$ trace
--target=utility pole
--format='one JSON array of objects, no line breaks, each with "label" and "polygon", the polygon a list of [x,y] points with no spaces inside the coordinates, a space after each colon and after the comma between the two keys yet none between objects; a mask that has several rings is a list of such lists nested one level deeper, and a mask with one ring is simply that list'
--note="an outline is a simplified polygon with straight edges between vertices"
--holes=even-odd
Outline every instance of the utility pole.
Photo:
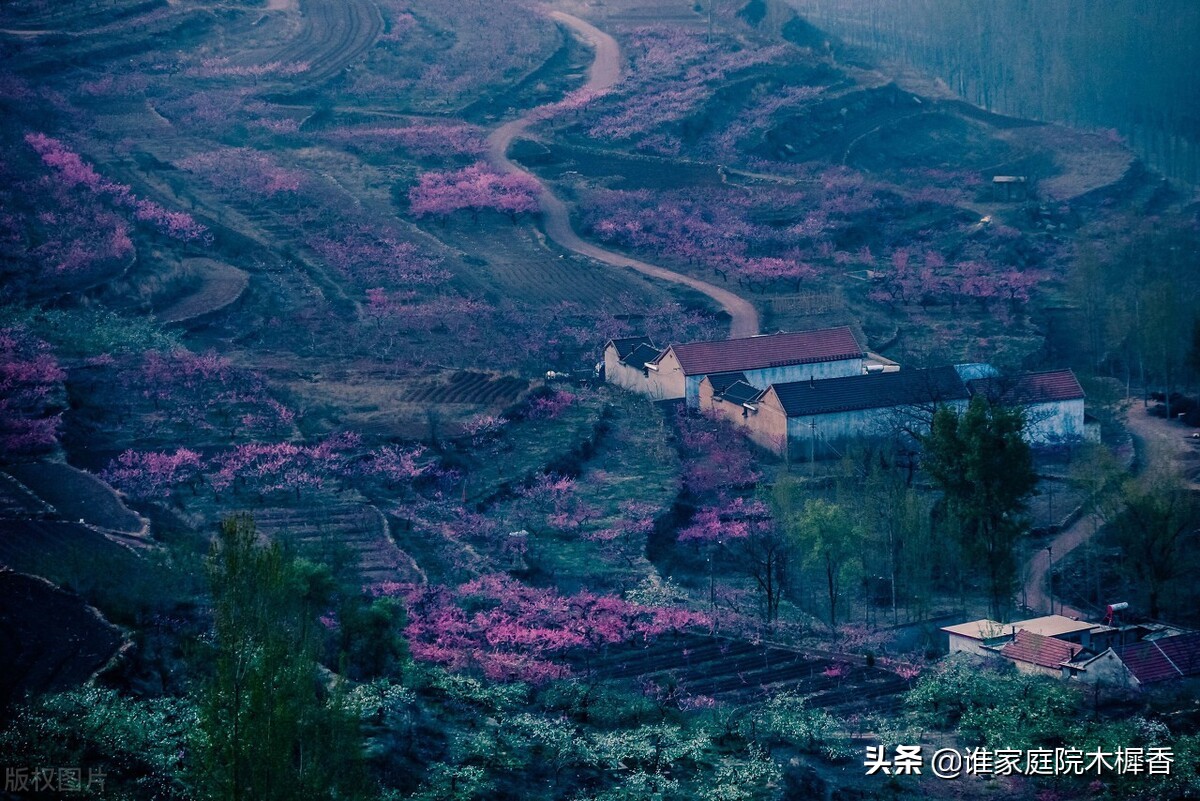
[{"label": "utility pole", "polygon": [[1054,614],[1053,560],[1052,545],[1047,545],[1046,549],[1048,553],[1048,563],[1049,561],[1048,572],[1049,597],[1050,603],[1050,615]]},{"label": "utility pole", "polygon": [[810,437],[810,478],[815,478],[815,447],[816,427],[815,418],[810,423],[811,436]]}]

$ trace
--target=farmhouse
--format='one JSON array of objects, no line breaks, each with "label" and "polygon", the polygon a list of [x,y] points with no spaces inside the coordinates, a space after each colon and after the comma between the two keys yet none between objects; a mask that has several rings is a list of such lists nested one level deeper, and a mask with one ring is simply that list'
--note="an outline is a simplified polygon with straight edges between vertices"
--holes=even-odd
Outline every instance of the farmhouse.
[{"label": "farmhouse", "polygon": [[1012,639],[999,649],[1000,654],[1011,661],[1019,672],[1031,674],[1040,674],[1058,677],[1065,675],[1065,664],[1083,650],[1083,646],[1054,637],[1042,635],[1028,630],[1019,630]]},{"label": "farmhouse", "polygon": [[1025,412],[1026,424],[1023,435],[1030,444],[1043,445],[1078,440],[1085,436],[1084,404],[1085,394],[1073,372],[1068,369],[1029,373],[1009,377],[998,376],[969,380],[967,385],[972,394],[983,394],[992,404],[1019,407]]},{"label": "farmhouse", "polygon": [[1046,637],[1086,647],[1091,643],[1092,632],[1108,627],[1055,614],[1009,623],[1001,623],[988,619],[983,619],[941,628],[948,635],[949,653],[964,652],[979,654],[994,654],[1022,631],[1040,637]]},{"label": "farmhouse", "polygon": [[659,385],[657,373],[653,373],[646,367],[647,363],[655,360],[662,352],[660,348],[655,347],[647,337],[640,336],[609,340],[604,350],[604,362],[605,380],[623,388],[645,394],[657,400],[665,399],[665,389]]},{"label": "farmhouse", "polygon": [[1077,681],[1138,689],[1150,684],[1180,678],[1200,676],[1200,632],[1186,632],[1159,624],[1113,626],[1069,618],[1061,615],[1049,615],[1018,622],[1004,623],[983,619],[941,628],[948,636],[949,652],[1001,657],[1010,660],[1019,672],[1049,675]]},{"label": "farmhouse", "polygon": [[861,375],[865,371],[863,350],[848,327],[768,335],[736,339],[671,345],[645,366],[655,374],[654,381],[646,383],[655,389],[662,388],[663,394],[646,393],[662,399],[684,398],[688,408],[700,408],[699,386],[706,375],[740,373],[740,380],[762,391],[774,383]]},{"label": "farmhouse", "polygon": [[952,366],[924,370],[918,369],[773,384],[755,398],[739,402],[741,388],[735,383],[719,394],[713,381],[701,393],[702,407],[747,429],[750,437],[759,444],[778,452],[789,449],[807,458],[822,458],[836,455],[843,444],[851,439],[917,431],[928,427],[935,407],[945,405],[960,409],[965,407],[969,396],[966,387]]},{"label": "farmhouse", "polygon": [[1066,666],[1071,678],[1089,683],[1096,683],[1140,689],[1150,684],[1182,678],[1200,676],[1200,632],[1187,632],[1164,637],[1143,639],[1135,642],[1114,645],[1099,653],[1086,652]]}]

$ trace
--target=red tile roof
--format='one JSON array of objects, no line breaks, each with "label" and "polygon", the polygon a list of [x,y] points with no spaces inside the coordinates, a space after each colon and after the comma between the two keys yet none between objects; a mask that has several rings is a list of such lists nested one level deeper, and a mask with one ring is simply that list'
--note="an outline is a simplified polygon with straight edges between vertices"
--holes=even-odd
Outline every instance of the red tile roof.
[{"label": "red tile roof", "polygon": [[1112,649],[1141,684],[1190,676],[1200,675],[1200,633],[1194,632],[1153,640],[1145,640],[1125,646],[1117,646]]},{"label": "red tile roof", "polygon": [[706,342],[675,344],[669,347],[679,361],[685,375],[699,375],[761,369],[772,367],[862,358],[864,353],[848,326],[828,329]]},{"label": "red tile roof", "polygon": [[1009,377],[997,377],[976,379],[967,382],[972,394],[982,394],[994,403],[1011,404],[1026,404],[1061,401],[1084,398],[1085,394],[1074,374],[1070,369],[1025,374]]},{"label": "red tile roof", "polygon": [[1013,640],[1003,646],[999,652],[1006,657],[1019,661],[1050,668],[1056,668],[1073,657],[1082,650],[1082,645],[1068,642],[1051,637],[1042,636],[1026,630],[1018,630]]}]

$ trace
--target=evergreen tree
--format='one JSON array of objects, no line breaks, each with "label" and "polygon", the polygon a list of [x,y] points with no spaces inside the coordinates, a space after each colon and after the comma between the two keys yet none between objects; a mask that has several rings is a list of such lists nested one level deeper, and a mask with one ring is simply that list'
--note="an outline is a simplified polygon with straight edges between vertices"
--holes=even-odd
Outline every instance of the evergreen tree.
[{"label": "evergreen tree", "polygon": [[364,789],[361,734],[337,691],[329,692],[319,682],[317,655],[321,637],[317,614],[328,605],[331,588],[328,572],[310,562],[289,558],[277,543],[260,545],[252,519],[244,516],[225,520],[208,562],[208,570],[213,592],[214,642],[212,674],[202,692],[197,737],[198,762],[196,783],[204,798],[258,801],[358,797]]},{"label": "evergreen tree", "polygon": [[947,408],[939,409],[934,417],[930,434],[924,438],[923,466],[943,493],[943,505],[971,569],[986,575],[992,615],[1000,618],[1008,608],[1017,573],[1014,555],[1015,546],[1026,525],[1022,515],[1037,482],[1030,449],[1021,436],[1024,420],[1021,410],[992,406],[982,395],[976,395],[962,416]]}]

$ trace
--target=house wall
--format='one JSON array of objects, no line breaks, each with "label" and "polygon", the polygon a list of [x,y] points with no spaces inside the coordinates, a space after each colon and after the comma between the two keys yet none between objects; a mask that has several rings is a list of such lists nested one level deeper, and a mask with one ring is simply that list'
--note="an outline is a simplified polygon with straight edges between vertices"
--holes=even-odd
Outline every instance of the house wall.
[{"label": "house wall", "polygon": [[748,383],[759,389],[764,389],[773,384],[863,375],[864,371],[864,363],[862,358],[834,361],[772,367],[756,370],[742,371]]},{"label": "house wall", "polygon": [[949,653],[955,653],[962,652],[984,656],[995,656],[994,651],[985,649],[983,641],[981,640],[947,632],[949,640]]},{"label": "house wall", "polygon": [[[770,367],[757,370],[742,370],[748,383],[755,388],[765,390],[772,384],[860,375],[864,373],[863,358],[856,358],[837,361]],[[699,387],[705,375],[686,376],[684,393],[685,403],[690,408],[700,408]],[[668,359],[672,360],[673,367],[679,366],[672,353],[662,360],[664,370]]]},{"label": "house wall", "polygon": [[[673,352],[669,350],[659,361],[659,371],[650,371],[650,380],[656,391],[661,394],[656,399],[676,399],[685,397],[685,377],[678,361]],[[693,400],[688,404],[690,408],[698,408],[698,389],[700,376],[697,380],[692,393]]]},{"label": "house wall", "polygon": [[661,400],[681,397],[683,393],[669,394],[674,391],[673,387],[664,386],[659,373],[621,363],[614,347],[610,345],[606,349],[604,355],[606,382],[646,395],[655,400]]},{"label": "house wall", "polygon": [[769,392],[755,404],[757,410],[751,412],[745,417],[741,417],[739,413],[736,419],[731,418],[735,424],[745,427],[750,438],[759,445],[777,453],[784,453],[787,441],[788,419],[773,392]]},{"label": "house wall", "polygon": [[1062,678],[1062,669],[1059,667],[1046,667],[1032,663],[1013,659],[1009,659],[1013,664],[1018,672],[1030,675],[1043,675],[1058,678]]},{"label": "house wall", "polygon": [[700,411],[715,417],[726,420],[739,427],[748,428],[747,419],[756,413],[748,410],[742,404],[713,397],[710,384],[705,382],[701,384],[699,405]]},{"label": "house wall", "polygon": [[[792,451],[798,458],[807,459],[812,453],[817,459],[833,457],[837,455],[834,449],[841,450],[843,445],[856,438],[888,436],[897,431],[900,425],[911,425],[929,418],[929,408],[921,407],[897,406],[788,418],[788,436]],[[968,403],[964,400],[944,404],[961,412]]]},{"label": "house wall", "polygon": [[1073,678],[1086,683],[1099,684],[1106,686],[1126,687],[1132,689],[1138,689],[1138,682],[1125,665],[1110,648],[1087,664],[1086,669],[1082,671],[1073,671]]},{"label": "house wall", "polygon": [[1026,423],[1024,438],[1032,444],[1043,444],[1083,438],[1086,432],[1084,420],[1084,398],[1048,403],[1027,404],[1024,408]]}]

